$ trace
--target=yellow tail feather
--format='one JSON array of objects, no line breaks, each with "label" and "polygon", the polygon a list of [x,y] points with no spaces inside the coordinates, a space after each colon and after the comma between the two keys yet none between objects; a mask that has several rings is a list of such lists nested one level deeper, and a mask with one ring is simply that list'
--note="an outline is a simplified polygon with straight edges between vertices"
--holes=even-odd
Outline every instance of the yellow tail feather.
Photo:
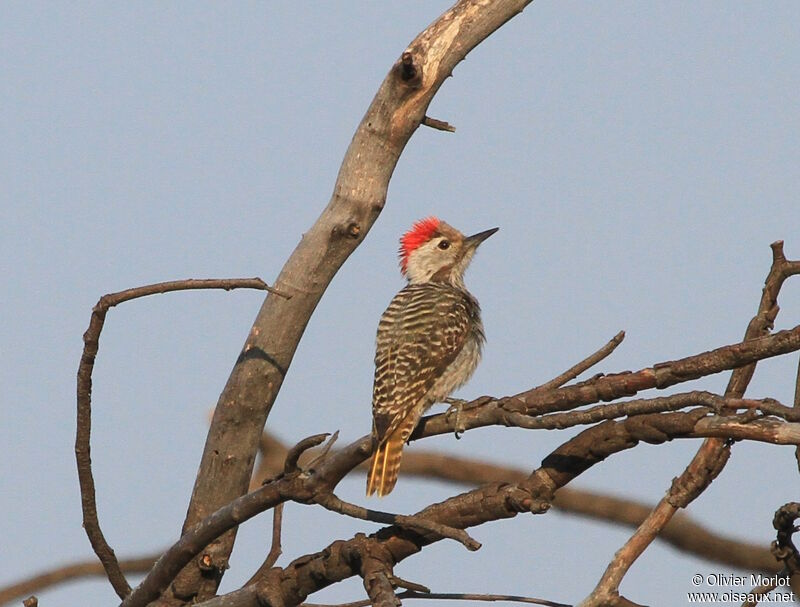
[{"label": "yellow tail feather", "polygon": [[401,463],[404,440],[401,433],[398,429],[379,445],[376,451],[373,455],[367,481],[366,493],[368,497],[377,491],[379,498],[389,494],[396,484]]}]

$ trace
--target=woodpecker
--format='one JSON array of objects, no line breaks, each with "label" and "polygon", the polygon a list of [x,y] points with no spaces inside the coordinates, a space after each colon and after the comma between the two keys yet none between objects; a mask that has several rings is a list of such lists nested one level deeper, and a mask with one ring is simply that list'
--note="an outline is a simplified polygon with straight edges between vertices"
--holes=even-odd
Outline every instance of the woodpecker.
[{"label": "woodpecker", "polygon": [[396,483],[404,446],[425,411],[436,402],[441,402],[471,377],[479,362],[485,337],[478,302],[465,288],[463,276],[479,245],[499,229],[495,228],[466,237],[461,232],[435,217],[428,217],[417,222],[401,237],[399,253],[401,273],[409,280],[407,286],[397,293],[380,319],[377,332],[373,394],[373,444],[375,448],[367,480],[366,495],[384,496],[391,492]]}]

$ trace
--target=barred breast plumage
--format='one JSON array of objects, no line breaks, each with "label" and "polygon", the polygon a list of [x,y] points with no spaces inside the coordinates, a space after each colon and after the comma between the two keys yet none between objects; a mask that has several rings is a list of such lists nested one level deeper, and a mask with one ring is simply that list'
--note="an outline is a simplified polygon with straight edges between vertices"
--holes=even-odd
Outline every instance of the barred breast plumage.
[{"label": "barred breast plumage", "polygon": [[480,360],[484,336],[478,302],[468,292],[443,283],[430,282],[408,285],[396,295],[381,318],[378,329],[373,394],[374,433],[379,445],[379,455],[374,460],[376,474],[370,476],[368,495],[376,490],[380,496],[390,492],[396,482],[403,446],[423,414],[432,404],[442,401],[471,377]]}]

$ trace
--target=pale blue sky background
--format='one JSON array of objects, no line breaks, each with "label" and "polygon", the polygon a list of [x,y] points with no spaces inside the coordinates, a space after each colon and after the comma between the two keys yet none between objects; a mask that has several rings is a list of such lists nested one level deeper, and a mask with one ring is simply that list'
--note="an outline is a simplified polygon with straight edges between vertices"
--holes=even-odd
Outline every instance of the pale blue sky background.
[{"label": "pale blue sky background", "polygon": [[[286,442],[337,428],[345,442],[369,432],[374,330],[381,311],[402,284],[395,257],[397,239],[413,220],[434,213],[468,233],[500,225],[501,231],[483,246],[466,279],[483,306],[488,341],[484,361],[461,396],[512,394],[547,380],[625,328],[628,340],[598,371],[634,369],[738,341],[755,309],[770,261],[769,243],[783,237],[789,258],[800,258],[800,28],[800,3],[536,2],[471,54],[441,89],[428,113],[458,126],[455,135],[422,129],[414,135],[392,179],[387,206],[370,234],[334,280],[309,326],[268,424]],[[7,2],[0,6],[0,261],[2,268],[0,447],[2,458],[0,584],[92,553],[82,528],[74,459],[75,373],[91,308],[101,294],[156,281],[193,277],[259,276],[271,282],[300,237],[327,203],[346,145],[389,66],[419,31],[450,5],[446,2],[403,1],[328,3],[69,3]],[[95,372],[93,450],[101,523],[120,557],[153,550],[177,539],[199,460],[208,418],[263,297],[258,293],[194,292],[144,299],[110,311]],[[397,567],[397,574],[440,591],[498,592],[577,602],[588,593],[629,531],[551,513],[500,522],[473,531],[484,547],[475,555],[445,541]],[[708,525],[768,545],[774,509],[797,496],[797,472],[792,449],[737,444],[730,465],[689,512]],[[622,453],[584,475],[577,485],[656,502],[700,443],[687,441]],[[637,603],[683,604],[692,573],[731,572],[655,545],[630,572],[621,590]],[[572,433],[486,429],[419,445],[531,468]],[[281,563],[373,526],[298,505],[287,506]],[[242,528],[223,591],[247,580],[267,549],[271,516],[262,516]],[[761,364],[749,394],[791,401],[797,356]],[[106,581],[97,579],[40,594],[40,605],[114,605],[117,599]],[[455,488],[401,478],[398,489],[381,507],[406,513],[453,493]],[[784,287],[779,328],[800,323],[800,280]],[[363,598],[360,582],[352,579],[311,599],[335,602]],[[361,475],[340,485],[341,497],[364,503]],[[728,375],[691,385],[722,391]]]}]

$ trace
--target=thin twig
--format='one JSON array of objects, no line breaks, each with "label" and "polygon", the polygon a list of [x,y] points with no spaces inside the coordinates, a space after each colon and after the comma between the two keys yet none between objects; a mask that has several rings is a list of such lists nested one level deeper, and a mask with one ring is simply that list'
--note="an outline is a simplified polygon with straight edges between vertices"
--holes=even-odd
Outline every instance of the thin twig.
[{"label": "thin twig", "polygon": [[324,461],[330,451],[337,440],[339,435],[339,431],[337,430],[332,434],[330,439],[326,443],[320,450],[319,452],[313,460],[309,462],[308,467],[309,470],[313,469],[323,461]]},{"label": "thin twig", "polygon": [[329,510],[355,518],[383,524],[387,524],[435,533],[443,537],[458,541],[471,551],[479,550],[481,544],[468,535],[464,530],[451,527],[415,516],[394,514],[365,508],[342,500],[332,493],[322,493],[314,497],[314,501]]},{"label": "thin twig", "polygon": [[405,590],[426,594],[430,594],[431,590],[422,584],[406,580],[394,574],[391,575],[390,580],[395,588],[401,588]]},{"label": "thin twig", "polygon": [[[284,504],[283,501],[274,507],[273,515],[272,538],[271,547],[266,559],[245,585],[249,585],[264,576],[268,570],[273,567],[282,553],[281,541],[282,523]],[[283,474],[290,474],[299,470],[299,459],[305,451],[322,443],[329,434],[325,433],[305,438],[287,451],[283,467]],[[326,448],[327,450],[338,435],[338,430]]]},{"label": "thin twig", "polygon": [[266,558],[262,564],[246,583],[245,586],[252,584],[266,574],[267,571],[273,567],[282,553],[281,538],[282,523],[284,503],[279,503],[273,510],[272,541],[270,550]]},{"label": "thin twig", "polygon": [[112,549],[105,538],[100,527],[96,504],[96,491],[91,466],[90,440],[91,432],[91,403],[92,373],[99,346],[99,339],[108,309],[124,302],[151,295],[181,290],[202,289],[224,289],[249,288],[273,291],[261,278],[243,279],[192,279],[166,282],[134,288],[102,296],[92,311],[89,327],[83,336],[84,345],[77,376],[77,427],[75,449],[83,514],[83,525],[92,547],[103,565],[109,580],[119,597],[124,598],[130,593],[131,589]]},{"label": "thin twig", "polygon": [[425,116],[422,121],[422,124],[431,128],[438,130],[449,132],[456,132],[456,127],[448,123],[448,122]]},{"label": "thin twig", "polygon": [[265,568],[270,568],[275,564],[282,553],[281,539],[282,523],[284,503],[280,503],[275,507],[273,515],[272,541],[270,551],[264,563]]},{"label": "thin twig", "polygon": [[398,596],[403,599],[433,599],[487,601],[487,602],[502,601],[518,602],[522,603],[543,605],[547,607],[571,607],[571,605],[567,604],[550,601],[545,599],[515,595],[489,594],[461,593],[434,593],[424,594],[412,592],[402,592]]},{"label": "thin twig", "polygon": [[580,425],[588,425],[609,419],[613,419],[635,415],[672,411],[694,406],[704,406],[710,409],[721,409],[726,403],[725,399],[719,395],[704,391],[692,391],[685,393],[679,393],[664,397],[646,398],[593,406],[585,409],[537,416],[513,411],[505,411],[503,416],[505,425],[530,429],[564,429]]},{"label": "thin twig", "polygon": [[574,379],[593,366],[597,364],[607,357],[621,344],[625,337],[625,332],[620,330],[610,341],[597,351],[556,377],[536,388],[543,391],[559,388],[568,382]]},{"label": "thin twig", "polygon": [[[488,602],[503,601],[542,605],[546,607],[573,607],[568,604],[560,603],[538,598],[515,595],[491,594],[461,593],[424,593],[413,591],[404,591],[395,595],[399,599],[430,599],[483,601]],[[371,604],[369,599],[334,605],[328,604],[302,603],[299,607],[367,607]]]}]

